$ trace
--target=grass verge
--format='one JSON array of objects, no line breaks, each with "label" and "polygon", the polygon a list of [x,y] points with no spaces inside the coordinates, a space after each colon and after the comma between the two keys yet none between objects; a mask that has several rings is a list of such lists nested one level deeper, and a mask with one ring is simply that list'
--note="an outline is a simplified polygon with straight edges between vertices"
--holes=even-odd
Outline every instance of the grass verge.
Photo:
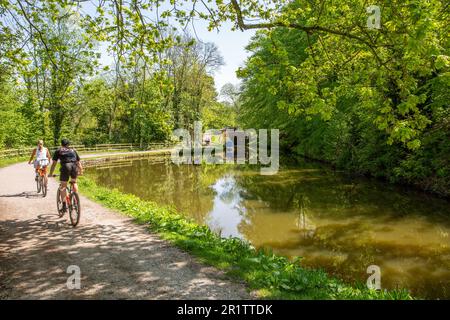
[{"label": "grass verge", "polygon": [[29,160],[29,156],[20,156],[18,157],[4,158],[0,159],[0,168],[16,163]]},{"label": "grass verge", "polygon": [[109,208],[114,209],[134,218],[136,222],[148,225],[150,229],[175,245],[197,257],[202,262],[216,267],[225,271],[230,276],[245,281],[251,290],[256,290],[259,297],[270,299],[412,299],[406,290],[380,291],[370,290],[361,284],[349,285],[338,279],[331,277],[321,270],[315,270],[302,267],[299,258],[293,261],[264,250],[257,250],[248,243],[236,238],[221,238],[207,227],[198,225],[188,220],[171,208],[161,206],[156,203],[142,200],[135,196],[98,186],[95,182],[82,176],[79,180],[80,191],[89,198],[104,205]]}]

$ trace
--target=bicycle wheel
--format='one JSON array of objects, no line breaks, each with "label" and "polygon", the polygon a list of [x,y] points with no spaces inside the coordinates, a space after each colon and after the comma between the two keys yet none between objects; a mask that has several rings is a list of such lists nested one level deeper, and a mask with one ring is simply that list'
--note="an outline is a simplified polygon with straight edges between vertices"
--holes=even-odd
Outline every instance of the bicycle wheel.
[{"label": "bicycle wheel", "polygon": [[41,177],[41,181],[42,183],[41,188],[43,196],[44,197],[46,197],[47,193],[47,188],[46,177]]},{"label": "bicycle wheel", "polygon": [[75,192],[71,192],[70,197],[69,214],[72,226],[74,227],[79,223],[80,215],[80,202],[78,194]]},{"label": "bicycle wheel", "polygon": [[37,191],[38,194],[41,190],[41,185],[42,187],[41,182],[42,177],[40,176],[39,175],[36,181]]},{"label": "bicycle wheel", "polygon": [[62,217],[64,215],[63,206],[63,202],[61,201],[60,192],[61,192],[59,188],[58,187],[57,194],[57,209],[59,217]]}]

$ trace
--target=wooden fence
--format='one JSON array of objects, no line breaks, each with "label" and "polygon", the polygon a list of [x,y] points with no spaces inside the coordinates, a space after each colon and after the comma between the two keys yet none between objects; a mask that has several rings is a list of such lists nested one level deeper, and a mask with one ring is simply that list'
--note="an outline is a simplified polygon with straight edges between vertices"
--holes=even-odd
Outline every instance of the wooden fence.
[{"label": "wooden fence", "polygon": [[[137,144],[123,143],[125,144],[98,144],[89,146],[85,145],[73,145],[71,146],[81,154],[86,153],[98,153],[116,151],[135,151],[152,150],[172,147],[174,145],[170,143],[149,143],[141,146]],[[4,158],[8,158],[22,156],[29,156],[35,147],[22,147],[24,148],[10,149],[0,150],[0,159]],[[50,145],[49,149],[52,153],[59,147],[51,147]]]}]

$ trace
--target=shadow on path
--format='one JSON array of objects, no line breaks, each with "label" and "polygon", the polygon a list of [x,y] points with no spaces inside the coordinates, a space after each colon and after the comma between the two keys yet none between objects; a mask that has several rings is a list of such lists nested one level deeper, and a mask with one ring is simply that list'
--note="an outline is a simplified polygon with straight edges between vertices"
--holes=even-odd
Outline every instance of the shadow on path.
[{"label": "shadow on path", "polygon": [[25,191],[27,192],[23,192],[14,194],[4,194],[0,195],[0,197],[10,198],[13,197],[17,197],[32,198],[36,198],[43,197],[42,194],[38,193],[35,191]]},{"label": "shadow on path", "polygon": [[[72,228],[65,217],[60,218],[56,215],[41,213],[36,219],[26,220],[10,220],[0,221],[0,298],[48,298],[65,299],[70,298],[122,299],[244,299],[249,297],[241,285],[230,283],[214,269],[202,266],[193,261],[188,255],[149,234],[143,242],[141,228],[129,228],[126,223],[122,225],[81,225],[76,228]],[[79,266],[81,271],[81,290],[69,290],[66,285],[67,279],[71,274],[66,273],[67,268],[72,265]]]}]

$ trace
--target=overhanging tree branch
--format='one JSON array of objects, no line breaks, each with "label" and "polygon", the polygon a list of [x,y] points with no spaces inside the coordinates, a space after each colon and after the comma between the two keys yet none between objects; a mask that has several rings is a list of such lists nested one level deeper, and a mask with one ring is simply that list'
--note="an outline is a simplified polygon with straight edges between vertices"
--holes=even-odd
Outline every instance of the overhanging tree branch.
[{"label": "overhanging tree branch", "polygon": [[241,30],[258,29],[269,29],[277,27],[282,27],[296,29],[301,30],[309,34],[322,32],[325,33],[337,35],[358,41],[368,47],[371,51],[379,64],[386,67],[372,44],[365,39],[350,33],[341,31],[319,26],[306,26],[291,22],[287,23],[278,22],[274,21],[275,22],[260,23],[248,24],[244,21],[241,9],[237,1],[238,0],[231,0],[231,3],[236,14],[236,21],[238,26]]},{"label": "overhanging tree branch", "polygon": [[28,15],[25,10],[20,1],[17,1],[17,2],[24,17],[28,23],[31,27],[33,29],[37,32],[38,36],[46,51],[49,59],[53,66],[58,70],[58,66],[54,61],[51,55],[51,51],[48,46],[40,29],[36,27],[28,16]]}]

